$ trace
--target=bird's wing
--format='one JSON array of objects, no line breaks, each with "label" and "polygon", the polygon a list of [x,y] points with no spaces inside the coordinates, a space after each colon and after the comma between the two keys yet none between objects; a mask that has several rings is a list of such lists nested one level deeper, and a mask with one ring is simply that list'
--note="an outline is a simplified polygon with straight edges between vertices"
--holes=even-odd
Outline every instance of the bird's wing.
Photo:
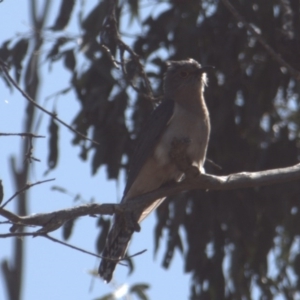
[{"label": "bird's wing", "polygon": [[143,129],[140,134],[136,147],[135,151],[132,157],[128,175],[127,182],[124,192],[124,197],[136,179],[141,169],[145,163],[148,157],[151,156],[157,143],[172,117],[174,109],[175,103],[172,99],[165,99],[152,113],[148,121]]}]

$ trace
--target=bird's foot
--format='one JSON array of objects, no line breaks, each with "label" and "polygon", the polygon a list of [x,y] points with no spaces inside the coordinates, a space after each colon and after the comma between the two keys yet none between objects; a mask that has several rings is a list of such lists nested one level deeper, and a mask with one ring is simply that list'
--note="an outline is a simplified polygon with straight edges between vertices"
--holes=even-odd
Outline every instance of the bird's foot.
[{"label": "bird's foot", "polygon": [[188,169],[185,172],[185,179],[192,179],[199,176],[201,173],[198,167],[194,166],[195,165],[190,165]]},{"label": "bird's foot", "polygon": [[125,220],[125,225],[127,228],[136,232],[140,232],[141,228],[136,218],[134,213],[128,211],[127,213],[126,210],[123,214],[124,222]]},{"label": "bird's foot", "polygon": [[131,211],[129,211],[125,209],[123,209],[118,206],[116,206],[115,209],[115,214],[118,215],[119,218],[122,218],[126,229],[128,229],[132,231],[138,232],[142,229],[137,221],[137,218],[135,214]]}]

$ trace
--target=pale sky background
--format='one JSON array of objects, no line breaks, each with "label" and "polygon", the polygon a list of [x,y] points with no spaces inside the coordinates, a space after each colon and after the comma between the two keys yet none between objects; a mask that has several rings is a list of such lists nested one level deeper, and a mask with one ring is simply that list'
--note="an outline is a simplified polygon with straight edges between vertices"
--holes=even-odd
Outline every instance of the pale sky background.
[{"label": "pale sky background", "polygon": [[[135,268],[133,275],[127,277],[127,267],[118,266],[112,283],[107,285],[99,279],[93,279],[87,271],[98,267],[99,259],[68,248],[40,237],[34,238],[28,237],[24,239],[25,246],[25,272],[23,278],[23,300],[82,299],[94,299],[112,291],[123,284],[149,283],[151,286],[147,293],[151,299],[188,299],[190,275],[184,274],[184,267],[180,252],[176,251],[170,269],[166,270],[161,267],[162,260],[165,248],[165,239],[161,244],[159,251],[155,259],[153,250],[154,240],[153,232],[155,221],[155,213],[142,223],[142,231],[134,236],[130,249],[130,253],[135,253],[144,249],[149,249],[146,253],[134,258]],[[60,186],[65,188],[73,194],[79,194],[88,202],[93,196],[97,202],[118,202],[123,192],[124,178],[120,178],[118,182],[106,180],[105,168],[101,168],[95,176],[91,177],[91,163],[81,161],[78,156],[80,148],[71,146],[71,141],[75,135],[60,125],[59,158],[58,168],[44,176],[44,172],[47,168],[49,117],[38,111],[38,116],[42,116],[42,123],[36,134],[44,135],[48,138],[36,140],[34,156],[41,159],[41,163],[34,162],[31,167],[30,181],[34,182],[51,178],[56,178],[55,182],[47,183],[30,188],[28,207],[30,214],[44,212],[49,212],[82,204],[73,202],[73,197],[50,190],[52,186]],[[70,124],[73,118],[80,107],[75,95],[70,93],[55,100],[44,101],[46,97],[68,86],[70,73],[62,68],[61,63],[54,63],[50,72],[47,64],[42,61],[40,66],[41,76],[41,88],[37,101],[51,111],[55,102],[59,117]],[[29,36],[32,31],[29,21],[29,1],[23,0],[4,0],[0,5],[0,43],[17,36]],[[1,79],[0,84],[0,132],[18,133],[22,131],[26,101],[18,91],[10,92]],[[12,155],[17,157],[18,164],[22,163],[24,153],[20,153],[21,137],[0,137],[0,178],[3,183],[5,193],[3,202],[15,193],[16,189],[14,186],[8,158]],[[77,221],[73,235],[68,242],[92,252],[96,252],[95,241],[98,234],[95,218],[85,217]],[[0,239],[0,259],[9,258],[12,250],[12,238]],[[61,1],[53,0],[50,15],[47,21],[47,26],[53,25]],[[50,48],[53,40],[53,32],[46,32],[46,43],[43,49],[45,55]],[[147,7],[144,13],[150,13],[156,15],[168,6]],[[2,273],[0,273],[0,299],[8,299],[3,281]],[[67,33],[77,33],[77,18],[73,18],[73,22],[65,29]],[[123,28],[129,33],[140,30],[136,21],[132,27]],[[98,2],[89,0],[86,6],[86,14]],[[60,229],[50,234],[62,240],[62,233]],[[8,226],[0,225],[1,233],[8,233]],[[14,200],[5,208],[14,211]],[[77,0],[76,12],[79,7]],[[36,1],[40,4],[45,1]]]}]

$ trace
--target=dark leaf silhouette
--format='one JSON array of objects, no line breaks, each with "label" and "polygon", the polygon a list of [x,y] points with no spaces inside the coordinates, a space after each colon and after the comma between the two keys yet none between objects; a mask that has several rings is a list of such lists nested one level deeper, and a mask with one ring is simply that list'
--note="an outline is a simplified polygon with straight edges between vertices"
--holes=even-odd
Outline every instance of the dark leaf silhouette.
[{"label": "dark leaf silhouette", "polygon": [[15,69],[15,74],[17,82],[19,82],[21,74],[22,68],[22,63],[25,56],[26,55],[29,43],[30,42],[26,39],[20,39],[14,46],[12,50],[12,64],[14,65]]},{"label": "dark leaf silhouette", "polygon": [[148,288],[149,290],[149,285],[144,283],[145,284],[140,283],[142,284],[137,284],[133,285],[130,289],[130,293],[132,294],[136,294],[137,297],[142,300],[147,300],[149,299],[146,294],[145,292]]},{"label": "dark leaf silhouette", "polygon": [[57,164],[58,160],[59,151],[58,147],[59,137],[59,127],[53,119],[50,120],[49,131],[50,136],[49,143],[49,149],[48,164],[49,170],[55,168]]},{"label": "dark leaf silhouette", "polygon": [[97,252],[100,253],[101,253],[105,245],[106,239],[110,226],[110,220],[107,220],[102,217],[101,216],[98,220],[98,224],[97,222],[98,227],[100,227],[100,232],[97,239],[96,244]]},{"label": "dark leaf silhouette", "polygon": [[4,188],[3,190],[2,180],[0,180],[0,205],[2,203],[4,195]]},{"label": "dark leaf silhouette", "polygon": [[75,2],[75,0],[62,0],[61,3],[61,5],[59,9],[59,13],[57,17],[54,25],[50,28],[51,30],[56,31],[63,30],[67,25],[71,17],[72,12]]},{"label": "dark leaf silhouette", "polygon": [[69,50],[64,53],[65,55],[65,59],[64,61],[65,67],[71,71],[75,71],[74,70],[76,66],[76,61],[75,56],[73,50]]},{"label": "dark leaf silhouette", "polygon": [[75,222],[75,219],[70,219],[72,220],[68,220],[63,226],[63,238],[64,240],[68,240],[70,237],[73,231],[74,226]]}]

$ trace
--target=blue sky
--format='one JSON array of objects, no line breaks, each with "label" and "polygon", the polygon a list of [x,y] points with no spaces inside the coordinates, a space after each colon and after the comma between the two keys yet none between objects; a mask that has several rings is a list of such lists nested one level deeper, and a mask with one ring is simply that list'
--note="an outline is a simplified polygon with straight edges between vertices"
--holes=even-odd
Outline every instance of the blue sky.
[{"label": "blue sky", "polygon": [[[146,253],[134,259],[136,270],[133,275],[128,277],[126,267],[118,266],[113,283],[108,285],[103,283],[100,279],[93,279],[87,272],[98,267],[99,261],[93,257],[52,242],[43,238],[25,238],[25,268],[22,299],[27,300],[44,299],[93,299],[112,291],[117,287],[123,284],[150,283],[151,287],[148,293],[151,299],[186,299],[189,292],[189,284],[190,276],[183,273],[183,262],[181,255],[177,252],[169,270],[164,270],[161,266],[164,249],[164,242],[154,260],[153,248],[154,240],[153,233],[155,213],[142,223],[142,231],[134,236],[130,249],[130,253],[135,253],[148,248]],[[91,176],[90,162],[82,162],[78,157],[80,149],[70,145],[73,135],[68,129],[60,126],[60,154],[58,168],[45,176],[47,157],[48,139],[39,139],[35,145],[34,156],[41,159],[41,163],[32,163],[30,178],[31,182],[53,178],[57,179],[53,182],[36,186],[29,190],[29,202],[28,206],[30,214],[42,212],[49,212],[60,209],[71,207],[81,203],[74,203],[72,197],[50,190],[54,186],[60,186],[65,188],[73,194],[80,194],[87,202],[93,197],[98,203],[117,202],[122,195],[124,184],[124,175],[116,182],[106,180],[105,167],[101,169],[95,176]],[[6,0],[0,3],[0,43],[11,37],[31,35],[32,30],[29,20],[29,1],[11,0]],[[0,132],[21,133],[24,120],[24,111],[26,100],[15,90],[12,94],[0,80]],[[16,190],[14,186],[9,164],[10,155],[16,156],[19,164],[24,160],[20,151],[21,137],[0,137],[0,178],[3,182],[5,195],[4,201],[8,199]],[[38,102],[43,104],[47,109],[52,110],[54,104],[53,100],[44,101],[46,97],[68,86],[70,74],[63,69],[59,63],[54,64],[50,72],[48,65],[42,62],[40,66],[42,82]],[[85,217],[76,222],[75,230],[69,242],[92,252],[96,252],[95,243],[98,232],[95,218]],[[56,109],[60,118],[70,124],[75,114],[80,108],[74,93],[69,93],[55,101]],[[12,250],[12,239],[8,238],[0,240],[1,253],[0,259],[9,258]],[[40,112],[37,114],[42,117],[42,123],[36,134],[48,136],[49,117]],[[48,27],[53,25],[60,1],[52,1],[51,12],[47,22]],[[0,299],[7,299],[2,274],[0,272]],[[66,30],[70,33],[77,33],[76,17]],[[132,26],[124,29],[133,32],[140,30],[136,21]],[[97,1],[88,1],[86,12],[95,5]],[[50,235],[58,238],[63,237],[60,229]],[[50,47],[51,43],[46,43],[43,50],[46,54]],[[14,202],[10,202],[6,209],[14,210]],[[1,233],[7,232],[9,227],[1,225]],[[47,40],[51,42],[51,32],[47,32]],[[151,6],[150,13],[158,13]]]}]

